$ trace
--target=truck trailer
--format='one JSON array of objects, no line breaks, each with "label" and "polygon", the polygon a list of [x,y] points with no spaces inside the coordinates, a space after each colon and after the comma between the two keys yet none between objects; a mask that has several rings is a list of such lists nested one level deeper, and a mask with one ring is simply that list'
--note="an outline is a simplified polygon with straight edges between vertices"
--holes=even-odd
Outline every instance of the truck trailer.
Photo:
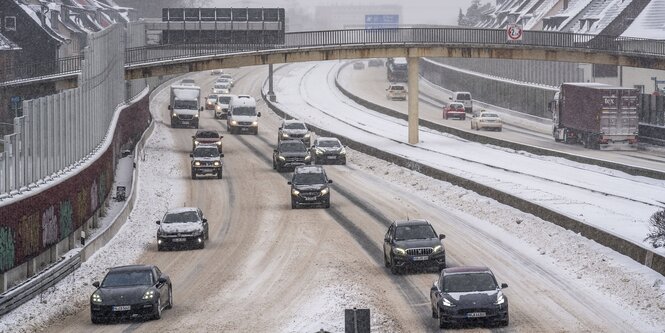
[{"label": "truck trailer", "polygon": [[190,126],[198,129],[200,112],[203,108],[200,103],[200,87],[188,84],[179,84],[170,86],[170,103],[168,107],[170,114],[172,128],[179,126]]},{"label": "truck trailer", "polygon": [[553,118],[553,136],[555,141],[572,144],[579,143],[583,144],[585,148],[605,150],[636,150],[638,143],[638,115],[637,111],[640,100],[640,94],[639,89],[614,86],[600,83],[563,83],[555,94],[553,100],[548,104]]}]

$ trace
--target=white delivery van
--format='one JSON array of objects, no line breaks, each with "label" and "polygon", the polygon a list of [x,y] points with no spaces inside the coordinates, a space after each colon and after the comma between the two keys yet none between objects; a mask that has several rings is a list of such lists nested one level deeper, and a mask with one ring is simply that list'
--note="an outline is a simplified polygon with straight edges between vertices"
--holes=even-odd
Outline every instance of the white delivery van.
[{"label": "white delivery van", "polygon": [[454,102],[458,102],[464,104],[466,114],[467,113],[469,113],[473,111],[473,106],[472,97],[470,92],[453,92],[451,97],[448,99]]},{"label": "white delivery van", "polygon": [[258,119],[261,115],[261,113],[256,111],[256,102],[254,98],[248,95],[238,95],[232,97],[228,108],[227,119],[227,128],[230,133],[249,133],[258,134]]}]

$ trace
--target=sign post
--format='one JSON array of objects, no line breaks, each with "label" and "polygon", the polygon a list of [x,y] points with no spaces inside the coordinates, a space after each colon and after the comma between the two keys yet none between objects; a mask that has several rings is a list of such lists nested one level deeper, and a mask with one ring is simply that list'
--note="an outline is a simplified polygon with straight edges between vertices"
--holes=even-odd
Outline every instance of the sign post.
[{"label": "sign post", "polygon": [[511,24],[507,26],[506,34],[507,32],[507,41],[521,41],[523,36],[523,29],[521,25],[515,24]]}]

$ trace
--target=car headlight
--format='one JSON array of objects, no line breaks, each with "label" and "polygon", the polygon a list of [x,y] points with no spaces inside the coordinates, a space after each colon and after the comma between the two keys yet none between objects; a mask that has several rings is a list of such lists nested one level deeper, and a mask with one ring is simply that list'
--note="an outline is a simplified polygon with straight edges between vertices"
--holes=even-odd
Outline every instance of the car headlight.
[{"label": "car headlight", "polygon": [[222,145],[222,141],[221,140],[214,143],[219,146],[220,145]]},{"label": "car headlight", "polygon": [[200,142],[196,140],[194,142],[195,146],[196,145],[200,144]]},{"label": "car headlight", "polygon": [[278,159],[282,161],[285,161],[285,157],[284,157],[280,155],[279,157],[278,155]]},{"label": "car headlight", "polygon": [[500,290],[497,294],[497,302],[496,300],[495,305],[500,305],[504,303],[505,303],[505,298],[502,292]]},{"label": "car headlight", "polygon": [[288,138],[289,136],[289,134],[288,133],[284,133],[283,131],[282,136],[282,138]]},{"label": "car headlight", "polygon": [[323,150],[322,150],[318,148],[315,149],[315,154],[317,155],[321,155],[323,154]]},{"label": "car headlight", "polygon": [[231,125],[237,125],[237,121],[233,120],[231,121]]},{"label": "car headlight", "polygon": [[453,307],[455,306],[451,301],[446,298],[442,298],[442,301],[441,302],[443,306],[448,307]]},{"label": "car headlight", "polygon": [[399,255],[406,255],[406,251],[405,250],[401,248],[396,247],[393,249],[393,253]]},{"label": "car headlight", "polygon": [[194,164],[195,166],[199,166],[202,164],[198,161],[195,161]]},{"label": "car headlight", "polygon": [[321,190],[320,193],[322,195],[326,195],[329,191],[329,189],[327,188],[325,188]]},{"label": "car headlight", "polygon": [[222,108],[220,106],[216,106],[215,108],[217,111],[221,111]]},{"label": "car headlight", "polygon": [[199,116],[198,112],[197,114],[194,114],[195,119],[196,118],[200,117]]},{"label": "car headlight", "polygon": [[174,111],[172,114],[172,118],[173,116],[174,118],[178,116],[177,115]]},{"label": "car headlight", "polygon": [[99,291],[95,291],[92,296],[92,298],[91,298],[93,303],[102,303],[102,299],[100,294]]},{"label": "car headlight", "polygon": [[219,161],[214,161],[213,165],[216,166],[220,166],[221,165]]},{"label": "car headlight", "polygon": [[300,194],[299,190],[295,189],[292,189],[291,192],[293,196],[298,196]]},{"label": "car headlight", "polygon": [[433,248],[433,253],[437,253],[442,251],[443,250],[443,246],[442,245],[438,245]]},{"label": "car headlight", "polygon": [[305,140],[306,139],[310,137],[310,133],[306,133],[304,136]]},{"label": "car headlight", "polygon": [[253,121],[252,124],[252,126],[256,127],[258,125],[258,121]]},{"label": "car headlight", "polygon": [[345,155],[346,153],[345,147],[344,149],[343,147],[340,151],[340,155]]},{"label": "car headlight", "polygon": [[308,154],[305,158],[305,161],[309,161],[311,159],[311,155]]},{"label": "car headlight", "polygon": [[147,290],[144,294],[142,298],[143,300],[147,300],[152,299],[154,298],[155,294],[154,290]]}]

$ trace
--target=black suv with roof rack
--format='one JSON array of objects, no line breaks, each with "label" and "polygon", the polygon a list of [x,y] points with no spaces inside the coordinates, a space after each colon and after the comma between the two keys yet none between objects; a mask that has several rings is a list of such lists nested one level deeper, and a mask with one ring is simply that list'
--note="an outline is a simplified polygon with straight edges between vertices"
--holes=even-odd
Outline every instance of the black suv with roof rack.
[{"label": "black suv with roof rack", "polygon": [[292,179],[288,184],[291,185],[291,205],[293,209],[303,206],[322,206],[326,208],[330,208],[330,189],[329,184],[333,183],[327,176],[323,167],[318,165],[303,165],[295,168]]},{"label": "black suv with roof rack", "polygon": [[397,274],[408,268],[425,268],[434,267],[440,271],[446,267],[446,257],[444,245],[442,241],[446,236],[442,234],[437,234],[432,226],[427,220],[421,219],[416,220],[396,221],[391,224],[385,235],[383,249],[385,266],[390,268],[392,274]]}]

